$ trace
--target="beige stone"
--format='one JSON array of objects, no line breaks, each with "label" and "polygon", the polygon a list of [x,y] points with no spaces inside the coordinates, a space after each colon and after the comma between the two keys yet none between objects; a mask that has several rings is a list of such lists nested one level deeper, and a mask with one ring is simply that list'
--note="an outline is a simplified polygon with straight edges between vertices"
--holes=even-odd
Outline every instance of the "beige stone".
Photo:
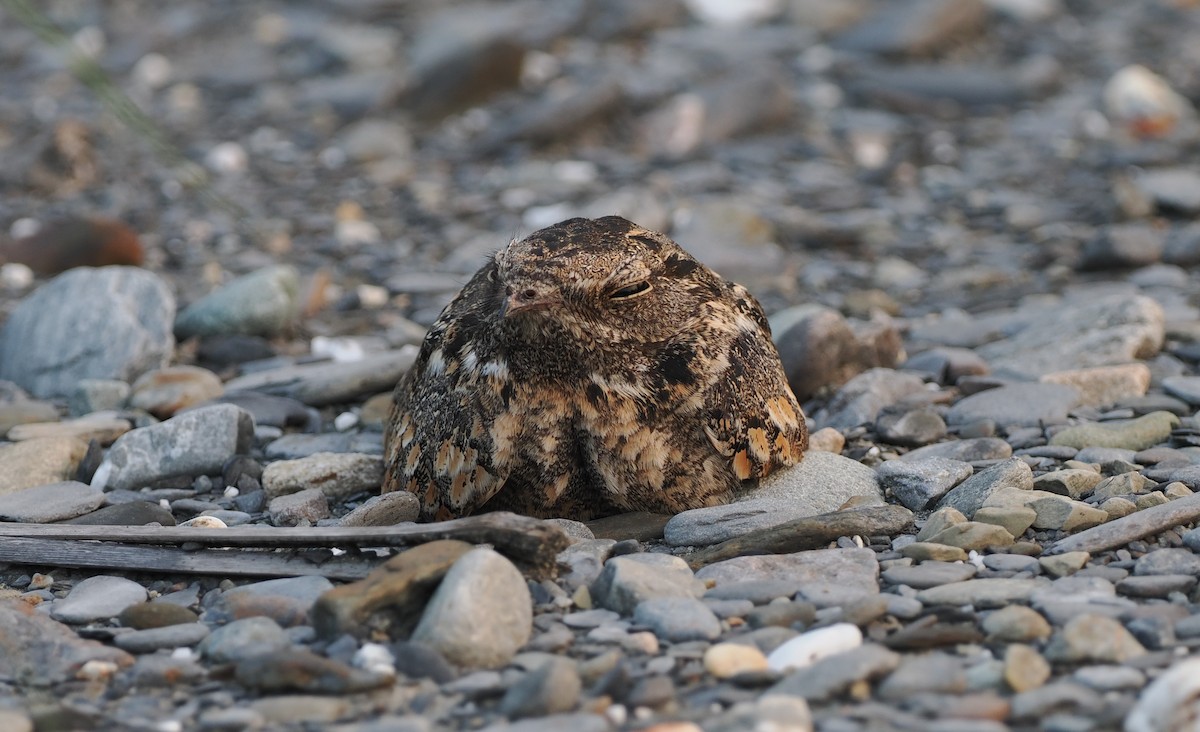
[{"label": "beige stone", "polygon": [[952,525],[967,522],[966,516],[956,509],[951,507],[947,507],[938,510],[931,514],[917,536],[917,541],[925,541]]},{"label": "beige stone", "polygon": [[1078,531],[1100,525],[1108,520],[1108,514],[1104,511],[1079,501],[1072,500],[1063,496],[1055,495],[1049,498],[1039,499],[1028,504],[1038,513],[1033,525],[1037,529],[1057,529],[1070,532]]},{"label": "beige stone", "polygon": [[1015,538],[1019,538],[1032,526],[1037,514],[1035,510],[1026,506],[1001,507],[993,506],[985,506],[976,512],[974,520],[978,522],[998,525],[1006,530]]},{"label": "beige stone", "polygon": [[1061,371],[1046,374],[1039,379],[1044,383],[1064,384],[1075,387],[1080,393],[1080,404],[1091,406],[1106,406],[1127,398],[1145,395],[1149,387],[1151,378],[1150,370],[1144,363],[1131,363],[1127,364]]},{"label": "beige stone", "polygon": [[1004,658],[1004,679],[1012,690],[1018,693],[1023,692],[1040,687],[1047,681],[1051,674],[1050,664],[1035,649],[1030,646],[1019,643],[1011,644],[1006,650]]},{"label": "beige stone", "polygon": [[899,549],[902,556],[918,561],[927,561],[927,560],[952,562],[957,561],[965,561],[967,557],[967,552],[961,548],[947,545],[927,542],[916,542]]},{"label": "beige stone", "polygon": [[767,657],[755,646],[732,643],[718,643],[708,648],[705,652],[703,658],[703,663],[706,670],[715,677],[719,679],[726,679],[745,672],[756,671],[765,671],[768,667]]},{"label": "beige stone", "polygon": [[1039,564],[1046,573],[1056,578],[1071,575],[1083,568],[1091,558],[1090,552],[1076,551],[1055,555],[1039,557]]},{"label": "beige stone", "polygon": [[87,444],[76,437],[44,437],[0,446],[0,491],[0,495],[31,487],[56,483],[72,479],[87,450]]}]

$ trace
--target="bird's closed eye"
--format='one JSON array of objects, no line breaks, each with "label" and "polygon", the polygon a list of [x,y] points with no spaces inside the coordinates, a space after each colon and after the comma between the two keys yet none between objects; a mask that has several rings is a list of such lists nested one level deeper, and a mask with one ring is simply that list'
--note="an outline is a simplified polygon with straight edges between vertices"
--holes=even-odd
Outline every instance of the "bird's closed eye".
[{"label": "bird's closed eye", "polygon": [[621,287],[609,293],[610,300],[622,300],[629,299],[648,292],[651,288],[651,284],[644,280],[639,282]]}]

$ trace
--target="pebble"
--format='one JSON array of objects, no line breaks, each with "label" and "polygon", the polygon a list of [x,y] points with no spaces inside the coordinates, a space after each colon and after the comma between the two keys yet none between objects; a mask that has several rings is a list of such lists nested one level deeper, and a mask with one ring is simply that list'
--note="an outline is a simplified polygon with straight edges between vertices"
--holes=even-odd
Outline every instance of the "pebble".
[{"label": "pebble", "polygon": [[529,672],[506,691],[500,702],[500,711],[511,718],[539,717],[567,712],[575,708],[581,695],[582,683],[575,663],[569,659],[552,657],[539,667]]},{"label": "pebble", "polygon": [[204,616],[206,621],[226,622],[249,617],[268,617],[284,628],[308,623],[311,609],[319,597],[335,587],[328,579],[318,576],[297,577],[258,581],[226,590],[209,600]]},{"label": "pebble", "polygon": [[799,593],[805,599],[820,605],[814,598],[822,597],[824,591],[837,592],[844,601],[864,595],[872,595],[878,592],[878,562],[872,549],[817,549],[790,554],[739,557],[712,564],[697,571],[695,577],[706,582],[710,581],[719,586],[726,582],[738,582],[750,580],[779,580],[799,583]]},{"label": "pebble", "polygon": [[1079,404],[1091,406],[1106,406],[1145,396],[1151,382],[1151,371],[1144,363],[1133,363],[1054,372],[1043,375],[1039,380],[1044,383],[1062,384],[1074,387],[1080,393]]},{"label": "pebble", "polygon": [[1041,614],[1030,608],[1019,605],[1009,605],[986,615],[980,625],[989,637],[999,641],[1025,643],[1049,638],[1052,632],[1051,626]]},{"label": "pebble", "polygon": [[877,470],[877,476],[881,487],[900,501],[904,506],[914,511],[925,510],[940,499],[951,489],[972,475],[972,469],[969,463],[945,458],[932,457],[923,459],[895,460],[884,462]]},{"label": "pebble", "polygon": [[151,653],[157,650],[193,646],[204,640],[212,632],[207,624],[197,623],[176,624],[158,628],[139,630],[119,635],[114,639],[115,646],[131,653]]},{"label": "pebble", "polygon": [[314,488],[279,496],[271,500],[266,508],[272,525],[283,526],[312,525],[331,516],[329,501],[323,490]]},{"label": "pebble", "polygon": [[990,547],[1003,547],[1011,545],[1015,539],[1006,529],[998,525],[969,521],[949,526],[936,534],[928,538],[929,543],[953,546],[969,551],[981,551]]},{"label": "pebble", "polygon": [[842,386],[825,408],[812,415],[818,427],[832,427],[842,431],[873,422],[883,408],[895,404],[905,397],[924,391],[924,385],[920,377],[886,368],[873,368],[856,376]]},{"label": "pebble", "polygon": [[[140,488],[168,477],[219,474],[225,462],[233,455],[248,452],[255,427],[250,414],[233,405],[216,405],[188,411],[161,423],[133,430],[120,437],[109,450],[106,460],[112,465],[112,473],[106,487],[111,490],[127,490]],[[169,445],[188,444],[187,451],[170,450]]]},{"label": "pebble", "polygon": [[351,527],[382,526],[390,526],[405,522],[416,521],[419,515],[419,499],[413,494],[403,491],[396,491],[371,497],[339,519],[339,525]]},{"label": "pebble", "polygon": [[1120,663],[1145,654],[1147,650],[1117,620],[1100,615],[1082,614],[1069,620],[1060,631],[1056,632],[1045,649],[1046,659],[1056,662],[1077,663]]},{"label": "pebble", "polygon": [[1050,664],[1033,647],[1019,643],[1014,643],[1006,647],[1004,658],[1004,680],[1013,691],[1020,693],[1039,687],[1051,677],[1052,670]]},{"label": "pebble", "polygon": [[181,310],[174,323],[174,333],[182,339],[198,336],[238,334],[270,336],[279,335],[297,314],[300,285],[298,272],[290,265],[277,265],[256,271],[233,280]]},{"label": "pebble", "polygon": [[134,267],[75,268],[54,278],[21,301],[0,330],[0,378],[14,381],[37,398],[68,397],[82,379],[114,379],[128,382],[148,370],[165,366],[173,353],[172,325],[176,306],[168,284],[152,272]]},{"label": "pebble", "polygon": [[30,523],[50,523],[74,518],[96,510],[104,503],[104,494],[74,480],[28,488],[8,493],[0,493],[0,520]]},{"label": "pebble", "polygon": [[[298,401],[310,406],[317,407],[351,402],[368,395],[390,390],[408,372],[416,358],[418,350],[415,346],[407,345],[398,349],[370,355],[354,362],[324,362],[286,366],[246,374],[225,382],[226,391],[254,391]],[[278,457],[300,457],[320,450],[311,449],[301,454],[283,455]],[[345,435],[321,435],[320,438],[343,438],[349,441],[350,437]]]},{"label": "pebble", "polygon": [[50,437],[34,439],[12,444],[0,444],[0,463],[6,467],[0,474],[0,494],[7,494],[30,488],[71,480],[88,450],[87,444],[75,437]]},{"label": "pebble", "polygon": [[943,497],[937,506],[955,508],[967,517],[972,517],[979,508],[983,507],[991,495],[1004,488],[1013,488],[1023,490],[1031,490],[1033,486],[1033,476],[1028,464],[1019,459],[1013,458],[987,468],[975,474],[950,491]]},{"label": "pebble", "polygon": [[1179,424],[1179,418],[1168,412],[1154,412],[1120,424],[1083,424],[1067,428],[1056,433],[1051,439],[1051,445],[1065,445],[1081,449],[1092,446],[1118,448],[1133,450],[1143,450],[1165,441],[1173,428]]},{"label": "pebble", "polygon": [[794,670],[767,691],[768,695],[786,695],[818,701],[836,697],[860,683],[878,679],[894,671],[901,664],[902,656],[876,643],[865,643],[859,646],[818,659],[812,664]]},{"label": "pebble", "polygon": [[682,512],[670,519],[664,528],[664,537],[668,544],[675,546],[697,546],[717,543],[760,529],[778,525],[795,519],[837,511],[847,500],[857,497],[866,498],[866,506],[883,502],[875,471],[853,460],[832,453],[810,452],[797,466],[775,472],[762,481],[758,489],[747,493],[744,499],[726,505],[694,509]]},{"label": "pebble", "polygon": [[532,632],[532,601],[521,573],[504,557],[492,550],[481,548],[468,552],[455,562],[429,601],[411,638],[429,645],[455,664],[469,668],[495,668],[505,665],[529,639]]},{"label": "pebble", "polygon": [[977,570],[972,564],[931,561],[925,561],[918,565],[905,567],[892,567],[882,572],[882,578],[888,583],[908,586],[917,589],[924,589],[954,582],[962,582],[975,576]]},{"label": "pebble", "polygon": [[354,453],[316,453],[306,457],[293,460],[279,460],[266,466],[262,475],[262,485],[268,499],[308,489],[319,489],[330,499],[341,499],[360,492],[377,491],[383,479],[383,463],[377,455]]},{"label": "pebble", "polygon": [[757,648],[736,643],[716,643],[704,651],[703,662],[705,670],[716,678],[721,679],[728,679],[744,673],[759,672],[767,670],[769,666],[767,657]]},{"label": "pebble", "polygon": [[1012,447],[1003,439],[992,437],[974,437],[930,445],[915,449],[899,457],[903,461],[912,461],[935,457],[948,459],[968,463],[1005,459],[1012,455]]},{"label": "pebble", "polygon": [[199,643],[198,650],[202,656],[218,663],[234,663],[256,655],[282,650],[290,647],[291,642],[284,630],[272,619],[259,616],[255,616],[232,621],[214,630]]},{"label": "pebble", "polygon": [[1010,603],[1027,601],[1039,587],[1044,586],[1042,581],[1027,579],[993,578],[978,578],[960,582],[945,584],[920,591],[917,595],[918,600],[927,605],[973,605],[979,608],[991,608],[1002,607]]},{"label": "pebble", "polygon": [[721,623],[711,609],[698,599],[687,597],[660,597],[645,600],[639,603],[634,611],[633,618],[635,623],[649,627],[661,640],[676,643],[698,640],[714,641],[721,636]]},{"label": "pebble", "polygon": [[1025,506],[998,507],[994,506],[985,506],[976,511],[973,518],[977,522],[997,525],[1004,528],[1010,536],[1019,539],[1034,523],[1037,517],[1037,512],[1033,509]]},{"label": "pebble", "polygon": [[133,604],[145,601],[147,597],[146,590],[139,584],[121,577],[105,575],[95,575],[79,582],[63,599],[55,602],[51,609],[51,616],[55,619],[63,622],[80,624],[114,617]]},{"label": "pebble", "polygon": [[809,631],[782,644],[767,656],[768,667],[781,673],[810,666],[824,658],[857,648],[863,644],[863,635],[857,626],[847,623],[839,623]]},{"label": "pebble", "polygon": [[1069,552],[1061,554],[1041,557],[1038,564],[1046,574],[1055,578],[1067,576],[1080,570],[1090,561],[1091,555],[1087,552]]},{"label": "pebble", "polygon": [[704,588],[682,559],[665,555],[627,555],[608,559],[599,575],[590,586],[590,594],[595,603],[601,607],[626,615],[632,614],[640,603],[653,598],[683,597],[699,598],[704,592]]},{"label": "pebble", "polygon": [[1005,426],[1035,426],[1065,422],[1069,410],[1081,402],[1081,394],[1075,387],[1063,384],[1047,383],[1018,383],[973,394],[958,401],[948,410],[946,418],[950,425],[967,424],[988,419]]}]

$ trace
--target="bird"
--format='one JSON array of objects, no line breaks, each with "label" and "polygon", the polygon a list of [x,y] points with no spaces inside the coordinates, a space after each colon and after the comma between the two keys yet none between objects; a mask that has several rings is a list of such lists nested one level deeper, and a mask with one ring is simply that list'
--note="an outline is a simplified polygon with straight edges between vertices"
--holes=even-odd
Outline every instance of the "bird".
[{"label": "bird", "polygon": [[690,509],[725,504],[776,469],[799,463],[809,443],[804,412],[789,387],[763,309],[748,290],[706,267],[668,237],[615,215],[595,219],[573,218],[542,229],[499,250],[475,273],[430,327],[411,370],[397,383],[385,428],[383,493],[406,490],[419,498],[421,521],[438,521],[499,509],[540,518],[562,517],[581,521],[632,511],[674,514]]}]

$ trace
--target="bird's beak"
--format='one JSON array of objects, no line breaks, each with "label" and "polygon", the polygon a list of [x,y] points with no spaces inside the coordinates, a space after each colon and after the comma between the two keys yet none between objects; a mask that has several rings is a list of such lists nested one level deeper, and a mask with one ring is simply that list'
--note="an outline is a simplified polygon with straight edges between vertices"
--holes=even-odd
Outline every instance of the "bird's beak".
[{"label": "bird's beak", "polygon": [[547,308],[559,301],[552,293],[539,290],[532,288],[519,289],[507,294],[501,303],[499,313],[502,318],[509,318],[520,313]]}]

